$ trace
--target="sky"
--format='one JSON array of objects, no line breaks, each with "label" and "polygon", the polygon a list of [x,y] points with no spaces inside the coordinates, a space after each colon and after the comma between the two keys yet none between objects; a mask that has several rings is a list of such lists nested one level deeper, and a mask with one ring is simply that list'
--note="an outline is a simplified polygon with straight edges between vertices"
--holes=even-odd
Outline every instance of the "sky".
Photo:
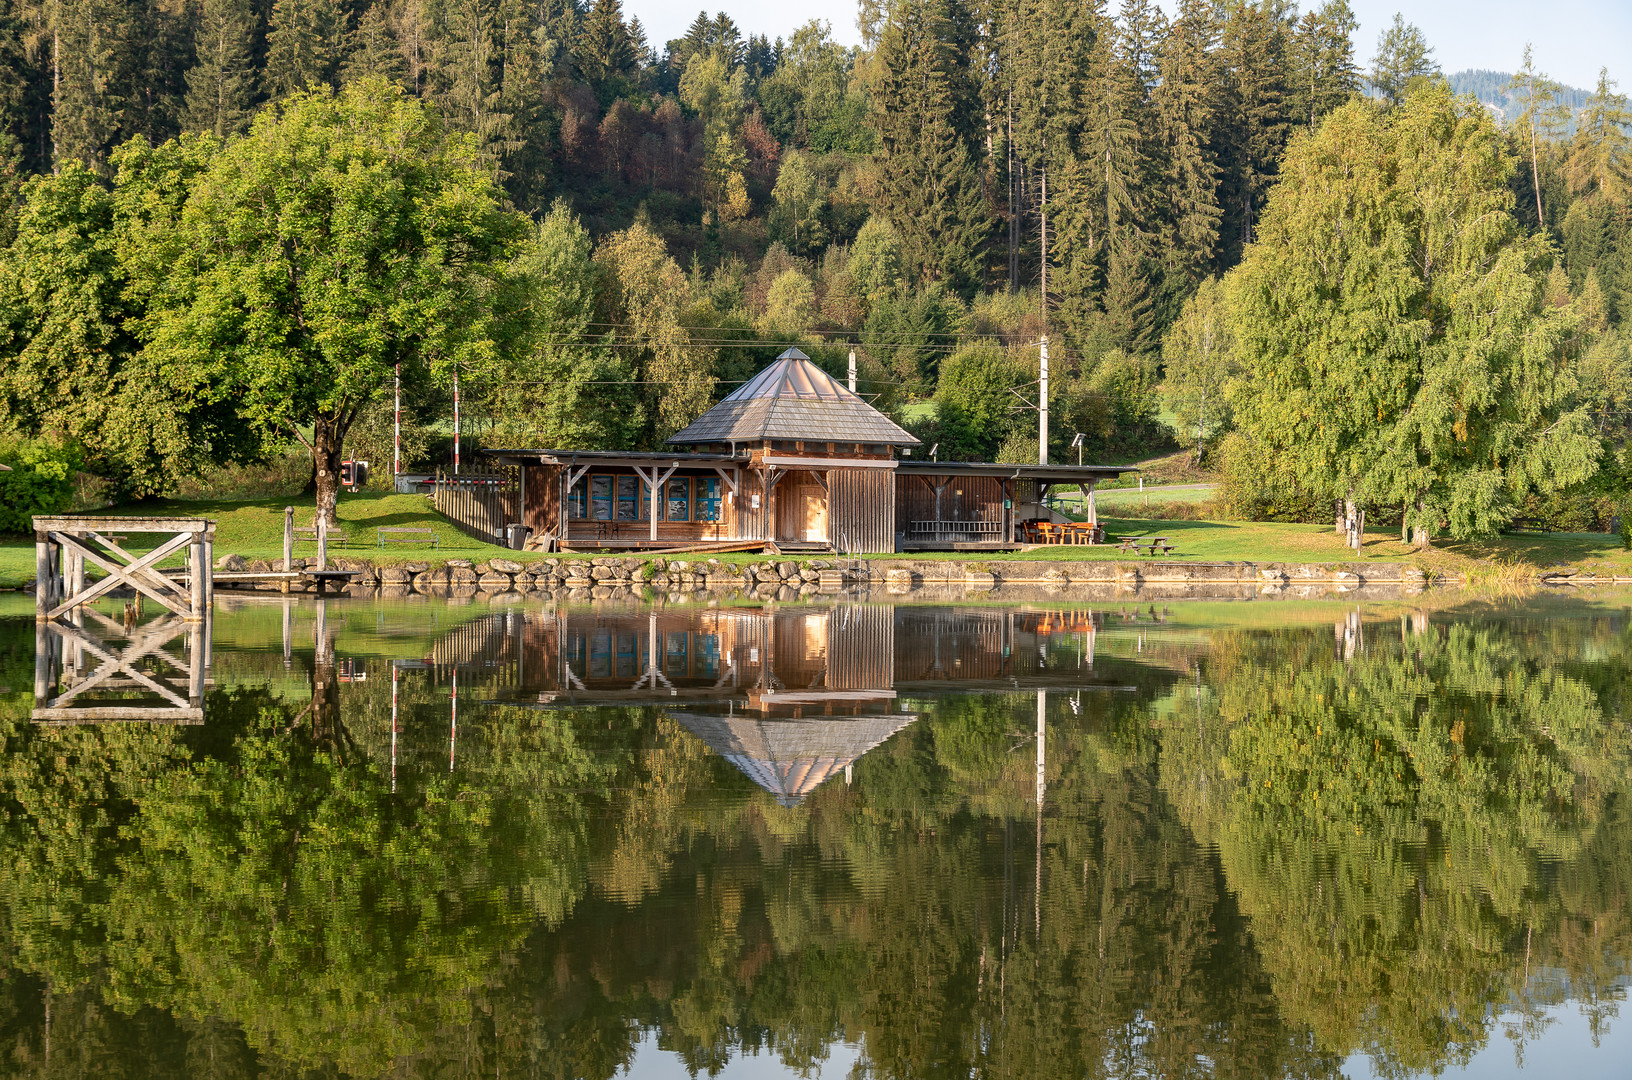
[{"label": "sky", "polygon": [[[1538,68],[1560,82],[1586,90],[1594,89],[1600,68],[1608,66],[1611,79],[1620,81],[1622,93],[1632,91],[1632,3],[1627,0],[1424,0],[1408,5],[1396,0],[1349,0],[1360,24],[1355,36],[1356,55],[1363,67],[1370,63],[1378,37],[1398,11],[1423,30],[1443,71],[1448,73],[1470,68],[1512,71],[1519,65],[1526,42],[1532,43]],[[681,36],[700,8],[727,12],[745,33],[786,37],[795,27],[812,18],[830,21],[835,38],[846,44],[859,44],[854,0],[810,0],[790,5],[752,0],[715,0],[704,6],[697,0],[622,0],[626,16],[639,16],[651,44],[660,51],[667,41]],[[1157,0],[1170,14],[1177,5],[1171,0]],[[1120,0],[1107,0],[1115,8]]]}]

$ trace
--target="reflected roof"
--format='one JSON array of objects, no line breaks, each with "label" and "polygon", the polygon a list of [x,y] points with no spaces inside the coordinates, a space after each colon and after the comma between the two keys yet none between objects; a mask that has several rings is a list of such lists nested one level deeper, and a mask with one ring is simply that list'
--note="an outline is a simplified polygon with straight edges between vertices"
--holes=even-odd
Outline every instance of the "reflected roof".
[{"label": "reflected roof", "polygon": [[786,806],[795,805],[829,778],[915,720],[916,714],[876,715],[843,718],[765,719],[672,711],[668,714]]},{"label": "reflected roof", "polygon": [[768,439],[796,441],[849,442],[915,446],[921,442],[818,367],[797,348],[790,348],[768,367],[668,440],[671,445],[722,442],[750,442]]}]

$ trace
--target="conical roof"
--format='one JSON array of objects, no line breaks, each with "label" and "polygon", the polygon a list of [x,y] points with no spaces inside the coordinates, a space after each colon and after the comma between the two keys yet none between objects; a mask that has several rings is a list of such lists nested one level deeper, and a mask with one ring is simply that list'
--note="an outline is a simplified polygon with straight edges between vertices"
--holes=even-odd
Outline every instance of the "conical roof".
[{"label": "conical roof", "polygon": [[913,446],[921,442],[815,365],[798,348],[790,348],[753,378],[666,442],[673,444],[689,444],[775,440],[860,443]]},{"label": "conical roof", "polygon": [[670,711],[669,715],[785,805],[794,805],[827,780],[917,718],[915,714],[888,714],[843,718],[763,719]]}]

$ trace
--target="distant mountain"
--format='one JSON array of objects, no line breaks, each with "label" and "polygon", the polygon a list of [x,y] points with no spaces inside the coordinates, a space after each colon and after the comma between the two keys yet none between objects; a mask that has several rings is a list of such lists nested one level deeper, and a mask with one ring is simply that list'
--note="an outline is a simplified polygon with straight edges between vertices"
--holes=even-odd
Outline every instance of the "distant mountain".
[{"label": "distant mountain", "polygon": [[[1504,122],[1524,111],[1522,96],[1505,91],[1512,78],[1512,73],[1473,68],[1451,74],[1446,79],[1457,94],[1472,94],[1491,111],[1500,122]],[[1575,116],[1586,106],[1591,95],[1589,91],[1567,87],[1560,96],[1563,104],[1568,107],[1571,117],[1567,133],[1573,133]]]}]

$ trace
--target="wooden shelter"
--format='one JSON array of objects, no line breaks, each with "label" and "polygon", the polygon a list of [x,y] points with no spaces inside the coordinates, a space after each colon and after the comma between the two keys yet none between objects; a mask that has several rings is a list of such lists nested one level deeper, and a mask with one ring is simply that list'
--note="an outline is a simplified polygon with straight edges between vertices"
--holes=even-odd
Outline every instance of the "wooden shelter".
[{"label": "wooden shelter", "polygon": [[563,549],[600,550],[746,549],[888,553],[905,550],[1006,548],[1018,545],[1026,498],[1036,502],[1050,485],[1067,484],[1090,494],[1096,481],[1119,474],[1118,468],[923,462],[905,457],[920,441],[795,350],[790,350],[669,440],[664,452],[498,449],[484,452],[502,464],[519,467],[521,523]]}]

